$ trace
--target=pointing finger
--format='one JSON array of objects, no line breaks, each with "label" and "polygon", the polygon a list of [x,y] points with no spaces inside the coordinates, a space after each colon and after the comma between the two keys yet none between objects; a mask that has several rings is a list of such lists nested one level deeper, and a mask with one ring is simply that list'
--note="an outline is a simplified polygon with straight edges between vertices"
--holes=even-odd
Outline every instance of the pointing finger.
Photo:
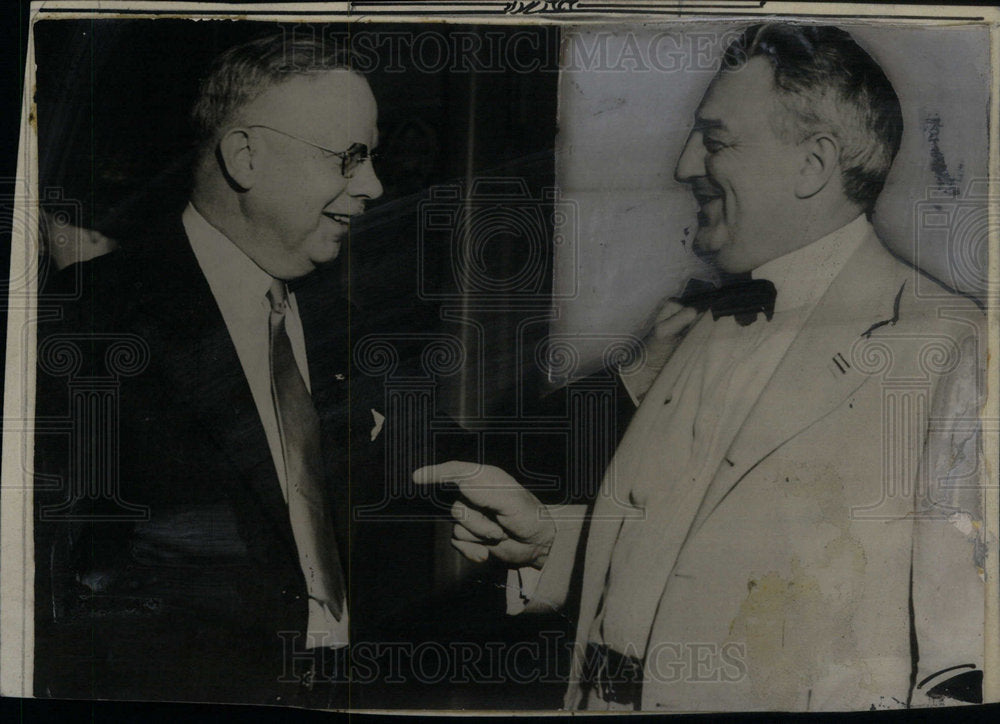
[{"label": "pointing finger", "polygon": [[421,468],[414,472],[413,479],[418,484],[430,484],[448,482],[454,483],[464,498],[475,507],[496,512],[498,516],[511,515],[524,512],[523,508],[531,499],[530,494],[526,497],[524,489],[509,475],[498,467],[463,461],[450,461],[438,465]]},{"label": "pointing finger", "polygon": [[454,460],[439,464],[421,467],[413,472],[412,479],[416,484],[425,485],[446,482],[456,482],[473,478],[481,474],[485,466],[472,462]]}]

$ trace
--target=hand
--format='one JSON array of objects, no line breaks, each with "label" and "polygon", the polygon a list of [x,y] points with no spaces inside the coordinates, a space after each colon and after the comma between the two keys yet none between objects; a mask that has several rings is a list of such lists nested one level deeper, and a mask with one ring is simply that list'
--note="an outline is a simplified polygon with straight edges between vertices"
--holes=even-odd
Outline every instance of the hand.
[{"label": "hand", "polygon": [[533,566],[540,569],[544,564],[555,536],[555,526],[544,505],[537,498],[500,468],[463,461],[452,461],[424,467],[413,472],[413,482],[423,485],[451,482],[457,485],[462,497],[452,505],[451,512],[455,521],[451,544],[467,558],[476,562],[485,562],[490,555],[512,567]]},{"label": "hand", "polygon": [[647,368],[654,378],[665,365],[695,322],[701,317],[702,313],[691,307],[685,306],[674,300],[668,300],[659,311],[655,319],[652,329],[644,341],[647,354]]},{"label": "hand", "polygon": [[692,307],[687,307],[674,300],[668,300],[660,309],[655,318],[651,331],[643,340],[646,356],[644,365],[630,372],[622,372],[623,382],[634,398],[641,401],[662,369],[676,350],[687,333],[702,314]]},{"label": "hand", "polygon": [[118,242],[93,229],[82,228],[68,224],[59,224],[51,212],[43,211],[43,232],[40,236],[40,253],[49,255],[55,264],[57,269],[61,270],[72,264],[85,262],[112,252],[118,248]]},{"label": "hand", "polygon": [[702,313],[697,311],[694,307],[687,307],[672,299],[668,299],[656,315],[653,327],[648,337],[651,341],[655,340],[660,343],[671,343],[675,346],[682,339],[694,322],[698,320]]}]

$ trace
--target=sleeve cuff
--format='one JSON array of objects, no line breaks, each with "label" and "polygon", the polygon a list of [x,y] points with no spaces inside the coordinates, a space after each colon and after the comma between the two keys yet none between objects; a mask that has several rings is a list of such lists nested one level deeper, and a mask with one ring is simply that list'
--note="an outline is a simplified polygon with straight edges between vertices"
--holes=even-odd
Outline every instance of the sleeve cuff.
[{"label": "sleeve cuff", "polygon": [[544,566],[540,571],[532,567],[512,569],[508,572],[506,591],[507,611],[508,615],[518,615],[526,610],[531,611],[557,610],[563,606],[567,595],[576,557],[576,552],[586,517],[587,505],[573,505],[560,508],[549,508],[556,526],[556,535]]},{"label": "sleeve cuff", "polygon": [[523,612],[534,594],[542,574],[540,570],[530,567],[525,567],[517,569],[510,569],[507,576],[506,593],[507,615],[517,615]]}]

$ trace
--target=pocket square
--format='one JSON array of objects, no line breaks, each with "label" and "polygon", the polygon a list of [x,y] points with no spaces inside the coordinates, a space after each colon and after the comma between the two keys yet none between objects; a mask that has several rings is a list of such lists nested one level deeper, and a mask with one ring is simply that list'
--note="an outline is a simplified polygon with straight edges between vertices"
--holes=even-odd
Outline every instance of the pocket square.
[{"label": "pocket square", "polygon": [[374,442],[381,432],[386,418],[372,407],[371,412],[373,417],[374,425],[370,433],[370,440]]}]

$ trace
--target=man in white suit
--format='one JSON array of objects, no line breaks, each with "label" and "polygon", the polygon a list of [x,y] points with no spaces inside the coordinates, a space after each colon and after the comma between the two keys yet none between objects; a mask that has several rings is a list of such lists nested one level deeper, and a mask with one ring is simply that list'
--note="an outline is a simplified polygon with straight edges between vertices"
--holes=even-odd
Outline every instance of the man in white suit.
[{"label": "man in white suit", "polygon": [[901,140],[902,120],[896,93],[876,62],[843,30],[771,23],[750,28],[733,43],[700,105],[674,175],[691,188],[701,207],[695,247],[731,282],[666,306],[646,354],[657,365],[622,375],[639,407],[604,478],[598,499],[586,510],[546,507],[502,470],[458,461],[415,471],[418,482],[456,481],[463,497],[454,507],[453,546],[474,561],[495,557],[509,565],[516,583],[509,608],[547,609],[565,604],[575,560],[583,553],[583,576],[567,708],[680,710],[763,709],[821,710],[882,708],[976,700],[982,676],[984,591],[982,560],[978,418],[985,349],[984,316],[974,303],[915,279],[919,272],[886,252],[868,221]]}]

